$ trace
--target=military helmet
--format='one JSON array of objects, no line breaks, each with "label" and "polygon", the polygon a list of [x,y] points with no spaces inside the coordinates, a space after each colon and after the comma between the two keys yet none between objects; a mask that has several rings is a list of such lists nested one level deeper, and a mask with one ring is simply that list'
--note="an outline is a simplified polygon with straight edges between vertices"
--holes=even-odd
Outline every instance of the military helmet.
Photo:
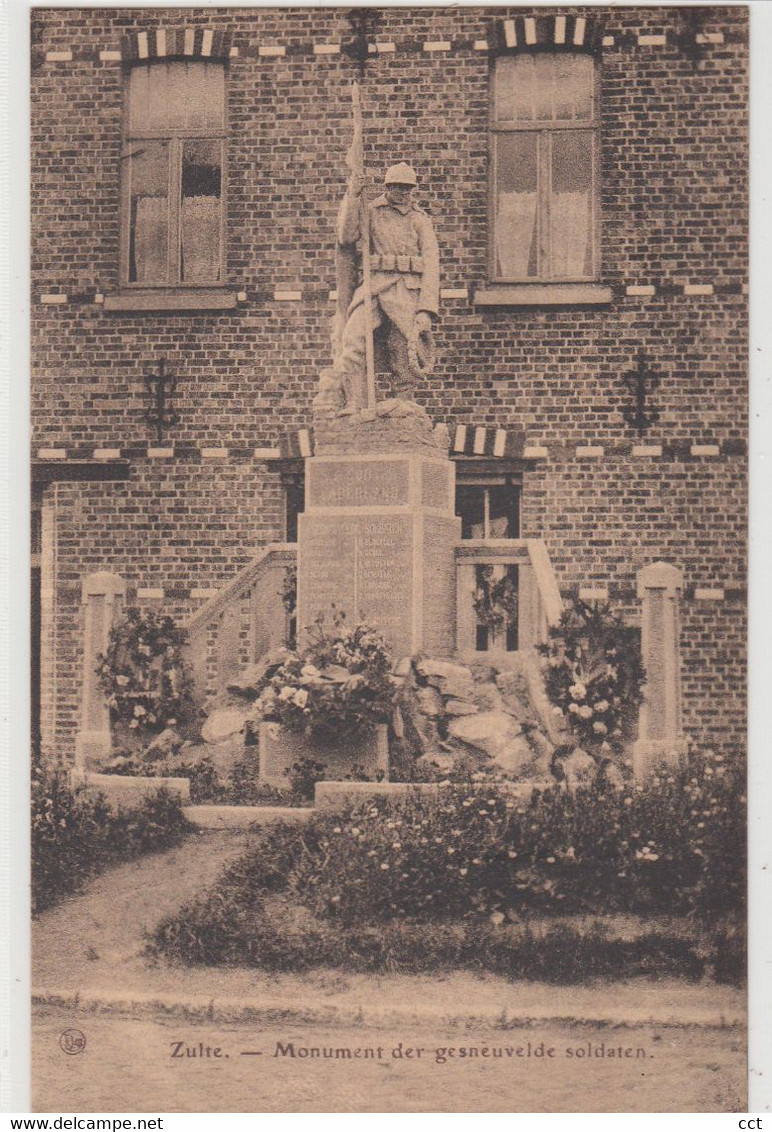
[{"label": "military helmet", "polygon": [[417,186],[417,177],[413,168],[405,162],[401,162],[390,167],[386,170],[384,181],[385,185],[404,185]]}]

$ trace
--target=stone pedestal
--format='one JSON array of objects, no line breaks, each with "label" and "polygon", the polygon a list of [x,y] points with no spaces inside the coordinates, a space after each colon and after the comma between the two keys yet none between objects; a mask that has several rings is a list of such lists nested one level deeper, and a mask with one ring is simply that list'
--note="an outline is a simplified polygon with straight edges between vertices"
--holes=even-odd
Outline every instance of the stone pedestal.
[{"label": "stone pedestal", "polygon": [[676,764],[685,754],[685,740],[682,732],[680,670],[680,619],[679,602],[683,587],[683,578],[680,569],[663,562],[657,562],[642,569],[637,576],[638,597],[642,602],[642,655],[646,673],[645,697],[640,710],[639,735],[632,751],[635,778],[643,781],[660,763]]},{"label": "stone pedestal", "polygon": [[305,513],[299,517],[298,554],[298,625],[301,631],[322,612],[329,620],[333,603],[345,612],[351,624],[362,619],[382,631],[395,657],[425,652],[448,656],[455,647],[455,544],[460,536],[460,521],[454,514],[455,486],[453,465],[447,454],[447,438],[439,435],[421,410],[412,415],[370,416],[365,420],[338,420],[316,430],[318,454],[306,460]]},{"label": "stone pedestal", "polygon": [[274,722],[264,722],[259,727],[259,780],[280,787],[289,787],[289,773],[294,763],[306,758],[325,765],[326,778],[334,780],[343,779],[357,767],[374,782],[379,778],[388,779],[388,740],[386,724],[381,724],[352,738],[328,742],[313,741]]}]

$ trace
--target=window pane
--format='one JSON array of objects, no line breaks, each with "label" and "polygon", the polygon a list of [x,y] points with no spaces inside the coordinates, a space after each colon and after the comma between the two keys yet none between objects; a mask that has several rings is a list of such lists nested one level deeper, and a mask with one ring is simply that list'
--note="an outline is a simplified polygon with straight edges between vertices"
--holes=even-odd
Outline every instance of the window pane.
[{"label": "window pane", "polygon": [[563,54],[555,58],[556,77],[555,88],[556,95],[555,116],[558,120],[590,120],[593,115],[593,98],[594,64],[591,56],[579,54]]},{"label": "window pane", "polygon": [[130,77],[130,132],[190,129],[222,129],[224,125],[224,69],[222,64],[203,62],[170,62],[133,67]]},{"label": "window pane", "polygon": [[554,116],[553,104],[555,96],[554,82],[555,72],[555,58],[550,55],[541,55],[534,58],[535,70],[534,105],[536,120],[544,122],[552,120]]},{"label": "window pane", "polygon": [[497,59],[495,74],[495,96],[496,118],[498,122],[528,122],[533,120],[534,116],[536,61],[532,56],[505,56]]},{"label": "window pane", "polygon": [[130,197],[129,274],[130,282],[162,283],[168,281],[168,235],[169,219],[168,196],[169,168],[169,148],[166,142],[145,141],[136,143],[129,159]]},{"label": "window pane", "polygon": [[206,62],[203,66],[202,95],[202,103],[204,110],[204,117],[203,126],[207,129],[223,130],[225,126],[225,78],[223,65]]},{"label": "window pane", "polygon": [[221,254],[220,240],[221,228],[221,143],[217,141],[199,140],[187,140],[182,147],[181,226],[181,259],[180,270],[181,280],[191,282],[210,282],[220,280]]},{"label": "window pane", "polygon": [[552,136],[552,192],[550,204],[551,230],[551,274],[553,278],[587,277],[592,274],[592,245],[591,230],[593,197],[592,190],[592,133],[583,131],[555,132]]},{"label": "window pane", "polygon": [[485,538],[484,523],[484,488],[472,485],[458,485],[456,491],[456,514],[462,518],[462,539]]},{"label": "window pane", "polygon": [[492,485],[488,488],[489,496],[489,526],[488,537],[492,539],[506,539],[519,537],[519,488],[506,483],[505,485]]},{"label": "window pane", "polygon": [[191,73],[195,74],[196,64],[173,63],[154,67],[153,70],[158,72],[158,87],[159,99],[157,129],[182,129],[187,127],[190,101],[195,95],[190,79]]},{"label": "window pane", "polygon": [[496,140],[496,198],[495,239],[496,273],[499,278],[522,279],[536,276],[538,269],[537,244],[537,134],[527,133],[498,136]]}]

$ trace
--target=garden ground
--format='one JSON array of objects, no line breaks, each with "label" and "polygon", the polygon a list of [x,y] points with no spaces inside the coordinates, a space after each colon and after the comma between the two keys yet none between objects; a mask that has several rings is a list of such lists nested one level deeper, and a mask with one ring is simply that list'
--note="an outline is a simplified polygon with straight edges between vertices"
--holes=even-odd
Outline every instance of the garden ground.
[{"label": "garden ground", "polygon": [[[35,1111],[298,1111],[735,1111],[745,1107],[745,994],[735,988],[665,979],[560,987],[455,973],[440,977],[352,975],[320,970],[301,975],[268,975],[252,969],[179,968],[142,957],[143,932],[215,880],[222,867],[242,852],[249,836],[240,830],[197,834],[179,847],[119,866],[91,882],[83,894],[66,900],[37,919],[33,933],[33,990],[36,1004],[33,1061]],[[409,1061],[390,1057],[399,1042],[432,1051],[441,1046],[555,1047],[554,1059],[518,1056],[437,1063],[435,1055]],[[272,1058],[278,1042],[304,1048],[382,1048],[388,1056],[349,1067],[344,1059]],[[172,1041],[223,1047],[228,1059],[172,1059]],[[569,1058],[564,1050],[589,1044],[594,1048],[644,1049],[644,1056]],[[71,1026],[82,1030],[88,1043],[82,1056],[66,1056],[57,1045],[60,1033]],[[260,1056],[241,1056],[241,1050],[260,1051]]]}]

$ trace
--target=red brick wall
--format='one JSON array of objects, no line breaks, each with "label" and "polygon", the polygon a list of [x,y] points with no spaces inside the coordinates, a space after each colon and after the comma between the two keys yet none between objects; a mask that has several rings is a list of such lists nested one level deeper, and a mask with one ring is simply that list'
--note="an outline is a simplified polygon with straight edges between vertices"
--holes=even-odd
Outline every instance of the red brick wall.
[{"label": "red brick wall", "polygon": [[[181,420],[168,434],[179,455],[168,462],[134,455],[128,482],[59,488],[58,586],[72,590],[93,569],[113,569],[136,585],[166,588],[217,585],[281,532],[279,477],[247,450],[276,445],[283,431],[307,425],[319,370],[329,359],[334,218],[345,179],[344,156],[350,140],[350,83],[359,71],[345,55],[313,56],[313,44],[346,42],[351,35],[345,9],[33,10],[32,128],[34,445],[88,456],[94,447],[143,448],[155,440],[144,418],[143,366],[164,356],[180,379],[176,403]],[[396,50],[369,57],[363,80],[367,164],[376,171],[397,157],[414,161],[421,177],[419,198],[433,213],[441,247],[443,287],[468,289],[468,298],[443,301],[436,370],[417,396],[436,419],[523,430],[529,444],[547,445],[550,454],[524,474],[524,534],[545,537],[562,587],[594,583],[629,594],[639,567],[661,557],[684,568],[687,593],[684,616],[685,713],[693,734],[743,733],[742,601],[709,604],[689,597],[695,587],[744,585],[746,378],[746,246],[747,14],[742,8],[702,8],[693,27],[677,8],[556,8],[600,22],[608,38],[601,61],[602,281],[613,288],[612,304],[593,308],[475,308],[470,298],[486,283],[488,56],[473,47],[500,19],[552,9],[383,9],[377,38]],[[228,282],[248,297],[235,311],[189,314],[108,313],[93,298],[118,288],[119,202],[123,76],[120,62],[99,60],[100,50],[118,51],[123,34],[158,26],[203,26],[229,31],[239,53],[229,64]],[[631,456],[637,437],[620,415],[631,399],[621,380],[641,351],[662,382],[653,398],[661,414],[644,443],[665,445],[663,457]],[[61,665],[57,709],[67,737],[77,725],[77,637],[74,607],[63,606],[57,636]],[[202,460],[196,450],[205,445],[230,449],[226,461]],[[691,443],[721,445],[717,457],[691,457]],[[576,445],[603,445],[603,457],[578,458]],[[259,57],[258,45],[284,45],[284,58]],[[276,288],[301,291],[299,301],[276,301]],[[684,294],[685,284],[712,285],[713,294]],[[425,52],[423,43],[448,40],[450,52]],[[655,295],[627,295],[630,285],[654,285]],[[73,51],[73,61],[46,61],[46,52]],[[64,304],[44,305],[41,295],[66,294]],[[722,42],[706,42],[692,56],[696,33]],[[640,36],[666,36],[664,44],[638,42]]]}]

